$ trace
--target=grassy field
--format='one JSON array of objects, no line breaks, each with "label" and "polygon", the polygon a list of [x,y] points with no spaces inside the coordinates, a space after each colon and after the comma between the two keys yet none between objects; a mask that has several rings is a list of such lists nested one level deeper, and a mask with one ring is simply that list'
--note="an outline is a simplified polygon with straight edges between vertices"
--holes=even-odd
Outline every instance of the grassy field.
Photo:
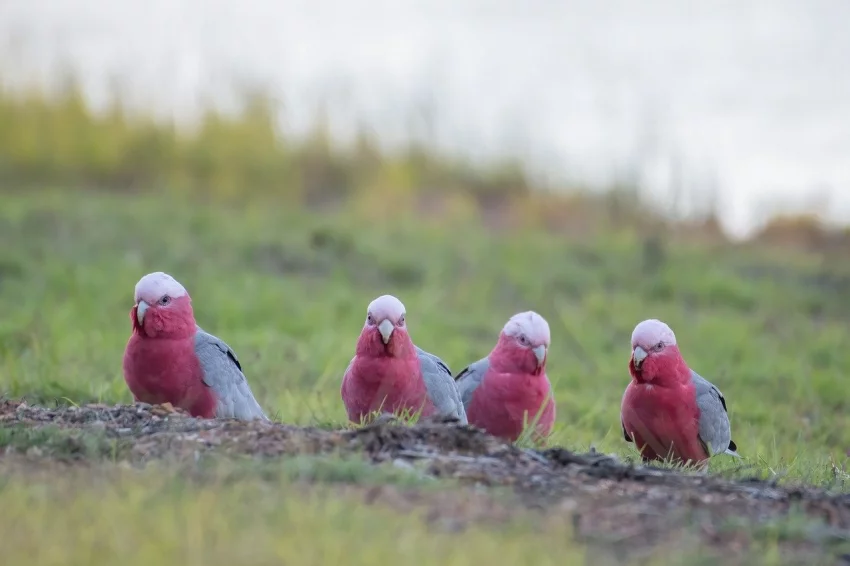
[{"label": "grassy field", "polygon": [[[508,316],[532,308],[548,319],[553,334],[548,369],[559,409],[553,442],[570,448],[599,450],[634,458],[634,449],[623,441],[618,418],[620,400],[627,381],[630,330],[643,318],[658,317],[673,326],[686,361],[724,391],[744,468],[722,457],[712,462],[712,470],[816,484],[846,491],[844,468],[850,448],[850,400],[845,383],[850,370],[850,266],[812,253],[732,245],[697,246],[662,240],[659,246],[625,230],[592,239],[567,239],[542,230],[485,230],[472,214],[442,220],[375,206],[319,215],[267,201],[216,206],[168,194],[108,196],[102,193],[57,191],[2,195],[0,228],[0,391],[38,404],[131,403],[121,372],[121,357],[128,336],[134,284],[145,273],[161,269],[174,275],[191,293],[198,324],[225,339],[239,355],[258,400],[269,414],[286,423],[346,426],[338,388],[371,299],[388,292],[405,302],[410,332],[416,344],[441,356],[455,372],[488,353]],[[434,532],[415,514],[393,514],[390,508],[351,504],[359,495],[293,488],[289,476],[254,474],[224,490],[218,480],[181,483],[181,476],[171,469],[70,471],[43,465],[36,474],[6,462],[2,491],[4,556],[35,559],[39,564],[106,564],[119,552],[126,563],[253,563],[354,564],[390,560],[426,564],[480,564],[502,559],[516,563],[583,563],[586,546],[568,540],[569,526],[518,516],[498,527],[475,526],[461,536]],[[656,561],[669,564],[669,552]]]},{"label": "grassy field", "polygon": [[[363,505],[362,495],[339,484],[306,487],[290,469],[253,474],[236,473],[232,466],[214,467],[203,481],[188,479],[172,470],[67,472],[57,481],[57,470],[43,471],[24,480],[14,474],[4,485],[2,526],[5,559],[40,564],[110,564],[120,555],[124,564],[367,564],[408,562],[415,559],[416,564],[461,564],[474,563],[510,560],[512,564],[554,564],[584,556],[564,535],[564,525],[546,524],[530,519],[499,525],[495,518],[490,525],[508,536],[498,543],[486,527],[472,526],[459,536],[437,525],[429,529],[425,513],[394,513],[390,505]],[[476,497],[459,495],[460,506],[448,496],[440,504],[453,507],[474,506]],[[385,482],[387,494],[393,489],[394,476],[376,475]],[[72,519],[86,520],[83,528]]]}]

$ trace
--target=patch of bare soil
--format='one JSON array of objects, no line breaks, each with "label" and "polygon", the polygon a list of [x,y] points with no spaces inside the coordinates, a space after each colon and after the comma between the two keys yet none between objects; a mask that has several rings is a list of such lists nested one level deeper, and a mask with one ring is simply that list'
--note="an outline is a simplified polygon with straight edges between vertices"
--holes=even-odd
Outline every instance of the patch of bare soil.
[{"label": "patch of bare soil", "polygon": [[[389,423],[376,424],[357,429],[336,430],[271,423],[195,419],[169,406],[118,406],[92,405],[52,409],[30,406],[24,402],[0,401],[0,428],[6,453],[23,452],[29,457],[85,461],[93,447],[73,434],[52,439],[52,453],[34,443],[16,442],[7,432],[14,430],[82,431],[108,441],[110,456],[138,465],[153,459],[189,461],[204,453],[265,458],[312,454],[359,454],[375,463],[392,462],[403,467],[411,464],[433,477],[454,479],[469,485],[510,487],[526,509],[538,510],[546,517],[567,518],[574,536],[601,550],[598,563],[616,563],[687,541],[718,553],[725,563],[748,564],[755,541],[777,541],[787,563],[829,564],[850,562],[850,494],[833,494],[817,488],[784,486],[757,479],[734,481],[715,476],[630,464],[600,453],[577,454],[561,448],[537,450],[519,448],[500,441],[476,429],[445,420],[427,420],[411,426]],[[501,503],[473,490],[450,505],[429,505],[434,523],[455,531],[471,522],[510,514],[512,510]],[[445,495],[383,485],[363,492],[365,501],[390,500],[421,504],[445,499]]]}]

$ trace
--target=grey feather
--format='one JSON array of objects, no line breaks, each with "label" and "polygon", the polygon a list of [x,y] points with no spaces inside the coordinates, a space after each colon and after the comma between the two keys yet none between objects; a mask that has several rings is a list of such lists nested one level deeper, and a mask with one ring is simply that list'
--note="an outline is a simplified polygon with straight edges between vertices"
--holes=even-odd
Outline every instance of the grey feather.
[{"label": "grey feather", "polygon": [[692,378],[696,391],[697,403],[700,411],[699,432],[700,439],[709,449],[710,455],[725,453],[733,456],[740,457],[736,451],[737,447],[731,437],[731,430],[725,400],[719,389],[691,369]]},{"label": "grey feather", "polygon": [[468,424],[466,412],[449,368],[440,358],[421,349],[416,347],[421,369],[427,392],[437,410],[437,414],[443,416],[452,416],[458,418],[462,424]]},{"label": "grey feather", "polygon": [[460,396],[465,407],[467,407],[471,401],[474,392],[481,383],[489,368],[490,363],[488,358],[486,357],[471,364],[462,370],[455,379]]},{"label": "grey feather", "polygon": [[256,400],[249,386],[235,352],[221,339],[204,331],[198,326],[195,337],[195,350],[204,374],[204,383],[215,391],[218,400],[216,412],[216,418],[234,418],[240,420],[269,420]]}]

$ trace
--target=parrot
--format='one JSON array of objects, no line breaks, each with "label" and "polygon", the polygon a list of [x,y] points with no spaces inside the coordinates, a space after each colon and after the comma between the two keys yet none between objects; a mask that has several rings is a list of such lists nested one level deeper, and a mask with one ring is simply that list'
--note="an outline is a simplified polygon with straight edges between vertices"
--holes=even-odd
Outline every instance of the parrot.
[{"label": "parrot", "polygon": [[511,442],[517,441],[523,431],[524,425],[532,425],[537,418],[534,434],[540,441],[549,437],[556,415],[556,407],[549,380],[545,371],[550,339],[550,329],[546,320],[536,312],[528,311],[513,315],[504,326],[493,349],[488,356],[467,366],[455,377],[460,395],[466,409],[469,423],[483,429],[492,435]]},{"label": "parrot", "polygon": [[712,455],[723,453],[739,458],[736,443],[732,440],[726,400],[718,388],[688,367],[679,350],[674,332],[665,322],[655,319],[641,321],[634,329],[631,338],[632,353],[629,362],[630,381],[623,395],[621,407],[621,424],[626,441],[636,443],[643,461],[664,460],[704,467]]},{"label": "parrot", "polygon": [[353,422],[362,422],[374,411],[394,414],[405,410],[415,413],[421,410],[420,416],[445,416],[457,418],[461,424],[467,424],[467,417],[449,368],[440,358],[414,345],[408,332],[405,307],[399,299],[391,295],[381,295],[368,305],[365,322],[357,342],[355,354],[344,373],[341,386],[341,395],[349,420]]},{"label": "parrot", "polygon": [[136,402],[155,404],[169,403],[187,411],[195,418],[232,418],[240,420],[268,420],[252,393],[236,354],[224,341],[204,331],[196,324],[190,297],[185,288],[171,276],[163,272],[153,272],[142,277],[135,286],[134,305],[131,310],[132,332],[125,349],[123,360],[124,378]]}]

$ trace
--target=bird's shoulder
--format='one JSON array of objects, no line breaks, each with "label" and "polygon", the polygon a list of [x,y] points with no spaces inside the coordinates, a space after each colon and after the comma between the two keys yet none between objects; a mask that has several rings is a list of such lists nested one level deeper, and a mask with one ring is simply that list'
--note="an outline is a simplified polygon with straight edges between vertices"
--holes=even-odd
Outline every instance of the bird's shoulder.
[{"label": "bird's shoulder", "polygon": [[698,401],[706,399],[710,401],[719,402],[725,412],[728,412],[725,396],[722,393],[719,388],[696,372],[695,370],[691,369],[691,379],[695,389]]},{"label": "bird's shoulder", "polygon": [[196,329],[195,340],[195,351],[205,368],[209,365],[217,369],[229,367],[237,369],[240,375],[243,371],[242,366],[235,352],[225,341],[218,337],[205,331],[198,326]]},{"label": "bird's shoulder", "polygon": [[459,382],[475,382],[476,384],[480,383],[490,368],[490,362],[489,357],[485,357],[468,365],[459,372],[454,378],[455,381]]},{"label": "bird's shoulder", "polygon": [[444,373],[451,377],[452,373],[448,365],[440,358],[432,353],[428,352],[417,346],[414,346],[420,366],[423,372],[436,373]]}]

